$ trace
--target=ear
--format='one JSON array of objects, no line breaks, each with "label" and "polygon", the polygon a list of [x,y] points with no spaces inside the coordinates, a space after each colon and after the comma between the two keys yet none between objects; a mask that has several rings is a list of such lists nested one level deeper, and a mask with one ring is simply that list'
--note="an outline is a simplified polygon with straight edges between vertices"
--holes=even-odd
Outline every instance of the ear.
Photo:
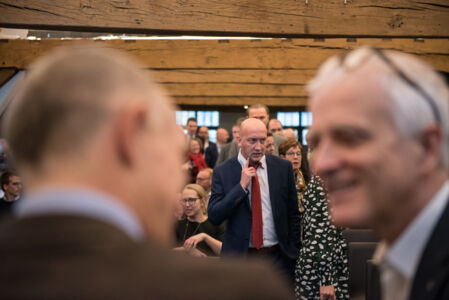
[{"label": "ear", "polygon": [[422,131],[419,137],[419,142],[422,149],[422,159],[421,163],[423,173],[428,173],[438,168],[440,163],[441,157],[441,147],[443,142],[442,137],[442,133],[440,127],[433,125],[428,127],[423,131]]},{"label": "ear", "polygon": [[145,130],[147,121],[147,109],[142,106],[134,106],[122,108],[118,114],[117,121],[115,122],[114,133],[114,149],[120,163],[127,167],[131,167],[135,164],[137,157],[137,151],[139,150],[140,140],[142,136],[142,132]]}]

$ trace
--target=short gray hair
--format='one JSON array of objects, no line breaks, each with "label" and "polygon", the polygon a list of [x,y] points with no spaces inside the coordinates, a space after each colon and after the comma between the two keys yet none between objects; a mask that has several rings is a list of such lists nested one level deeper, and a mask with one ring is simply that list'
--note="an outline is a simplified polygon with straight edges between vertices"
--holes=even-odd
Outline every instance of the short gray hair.
[{"label": "short gray hair", "polygon": [[442,132],[443,140],[440,160],[445,169],[449,171],[449,89],[443,78],[431,66],[411,55],[394,51],[388,51],[382,52],[393,64],[429,96],[433,102],[440,121],[432,110],[432,104],[416,89],[399,76],[392,66],[378,56],[373,48],[365,46],[348,53],[343,64],[341,56],[335,56],[327,60],[320,68],[317,75],[306,87],[311,94],[322,87],[348,74],[354,68],[363,63],[375,66],[377,72],[375,77],[391,101],[391,114],[399,132],[404,136],[411,137],[419,133],[427,126],[440,122],[439,126]]}]

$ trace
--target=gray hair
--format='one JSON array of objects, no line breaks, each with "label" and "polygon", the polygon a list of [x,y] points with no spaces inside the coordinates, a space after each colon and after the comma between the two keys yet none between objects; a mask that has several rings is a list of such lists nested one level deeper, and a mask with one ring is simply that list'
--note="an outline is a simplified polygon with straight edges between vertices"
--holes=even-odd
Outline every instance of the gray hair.
[{"label": "gray hair", "polygon": [[393,67],[376,55],[372,47],[362,47],[351,52],[346,56],[343,65],[341,57],[335,56],[327,60],[320,68],[317,75],[307,86],[308,91],[311,95],[317,90],[326,85],[349,74],[351,70],[363,64],[370,64],[376,72],[375,78],[391,101],[391,114],[399,133],[407,137],[414,137],[429,125],[436,124],[441,128],[443,139],[440,161],[446,170],[449,170],[449,89],[443,78],[429,65],[413,56],[395,51],[386,51],[382,53],[411,80],[417,84],[433,101],[440,120],[439,125],[431,105],[417,89],[413,87],[397,74]]}]

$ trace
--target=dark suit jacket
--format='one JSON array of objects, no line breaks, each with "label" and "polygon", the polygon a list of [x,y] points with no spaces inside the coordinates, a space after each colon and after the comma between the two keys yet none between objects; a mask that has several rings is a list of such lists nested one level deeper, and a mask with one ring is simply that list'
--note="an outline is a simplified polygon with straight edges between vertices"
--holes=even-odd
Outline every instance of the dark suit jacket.
[{"label": "dark suit jacket", "polygon": [[[240,181],[242,168],[236,156],[216,167],[213,174],[212,191],[211,197],[208,205],[209,209],[208,214],[210,221],[215,224],[219,224],[226,220],[228,221],[227,228],[223,241],[222,250],[222,254],[242,253],[246,254],[248,250],[249,240],[251,228],[251,208],[248,196],[241,186]],[[296,259],[298,252],[300,234],[299,225],[299,213],[297,203],[297,196],[292,167],[290,162],[271,155],[266,155],[267,170],[269,186],[269,191],[275,229],[281,250],[287,256],[292,259]]]},{"label": "dark suit jacket", "polygon": [[449,300],[449,203],[445,209],[432,234],[426,246],[418,266],[413,282],[409,299],[412,300],[419,300],[423,299],[430,300]]},{"label": "dark suit jacket", "polygon": [[207,149],[205,151],[205,161],[208,167],[210,168],[214,168],[215,165],[218,157],[218,152],[217,145],[214,143],[209,141],[209,145]]},{"label": "dark suit jacket", "polygon": [[7,299],[237,299],[275,299],[290,298],[290,294],[283,284],[266,265],[259,263],[248,264],[235,261],[221,261],[203,258],[199,259],[164,249],[151,242],[136,242],[114,226],[90,218],[65,216],[49,216],[45,217],[32,217],[13,221],[0,227],[0,299]]}]

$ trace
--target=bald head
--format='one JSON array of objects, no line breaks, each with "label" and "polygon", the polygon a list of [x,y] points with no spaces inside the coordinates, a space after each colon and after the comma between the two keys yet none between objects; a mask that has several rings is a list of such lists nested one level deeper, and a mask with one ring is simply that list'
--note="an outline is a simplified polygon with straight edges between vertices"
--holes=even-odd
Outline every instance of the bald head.
[{"label": "bald head", "polygon": [[258,162],[263,156],[265,152],[265,143],[267,136],[267,130],[265,124],[261,120],[253,118],[249,118],[242,122],[240,130],[240,140],[239,144],[241,151],[242,155],[252,163]]}]

